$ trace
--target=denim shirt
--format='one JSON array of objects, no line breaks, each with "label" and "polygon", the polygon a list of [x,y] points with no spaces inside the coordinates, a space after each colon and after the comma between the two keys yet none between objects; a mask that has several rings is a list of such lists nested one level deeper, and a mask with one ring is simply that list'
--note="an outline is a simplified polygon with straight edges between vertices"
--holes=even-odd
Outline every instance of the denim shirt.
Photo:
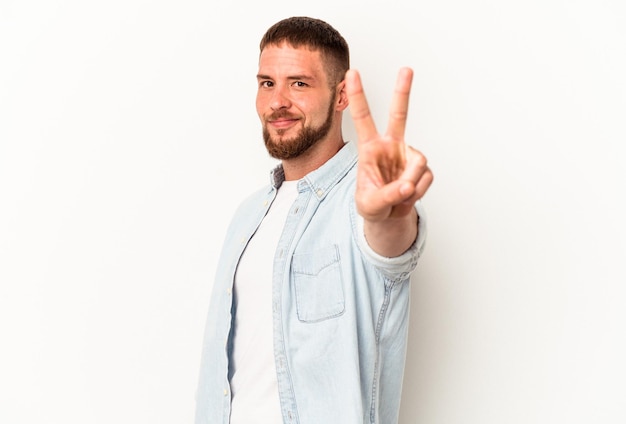
[{"label": "denim shirt", "polygon": [[[406,352],[411,274],[421,253],[425,238],[425,222],[420,203],[415,204],[420,217],[418,239],[409,250],[399,257],[388,258],[378,255],[368,246],[363,234],[363,221],[356,211],[354,199],[357,153],[355,143],[348,142],[333,158],[298,182],[298,196],[290,210],[274,256],[272,297],[274,352],[283,422],[287,424],[350,424],[364,423],[390,424],[397,423]],[[284,178],[280,165],[271,173],[271,184],[251,196],[238,208],[229,227],[217,270],[208,313],[196,400],[196,424],[229,424],[230,392],[228,376],[234,276],[241,255],[269,208]]]}]

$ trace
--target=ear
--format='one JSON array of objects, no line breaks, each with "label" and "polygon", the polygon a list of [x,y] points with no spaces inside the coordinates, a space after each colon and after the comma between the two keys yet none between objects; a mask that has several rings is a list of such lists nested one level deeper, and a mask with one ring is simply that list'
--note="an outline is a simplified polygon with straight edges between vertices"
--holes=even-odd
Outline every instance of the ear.
[{"label": "ear", "polygon": [[349,103],[347,94],[346,89],[346,83],[344,78],[337,86],[336,109],[338,111],[344,111],[348,107]]}]

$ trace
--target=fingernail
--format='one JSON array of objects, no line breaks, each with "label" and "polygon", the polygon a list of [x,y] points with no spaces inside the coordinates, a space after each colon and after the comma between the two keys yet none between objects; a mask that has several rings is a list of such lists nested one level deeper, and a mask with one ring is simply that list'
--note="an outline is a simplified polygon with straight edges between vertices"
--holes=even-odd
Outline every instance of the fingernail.
[{"label": "fingernail", "polygon": [[409,183],[406,182],[401,185],[399,190],[402,195],[405,196],[411,193],[412,189],[412,185]]}]

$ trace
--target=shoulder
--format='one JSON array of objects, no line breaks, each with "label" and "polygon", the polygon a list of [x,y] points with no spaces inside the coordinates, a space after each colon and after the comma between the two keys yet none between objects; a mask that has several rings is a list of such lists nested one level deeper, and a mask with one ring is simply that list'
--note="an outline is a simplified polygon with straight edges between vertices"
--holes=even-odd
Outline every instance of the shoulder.
[{"label": "shoulder", "polygon": [[270,184],[258,189],[245,197],[237,206],[231,220],[231,226],[236,222],[240,221],[248,217],[261,209],[265,209],[268,203],[274,195],[275,190]]}]

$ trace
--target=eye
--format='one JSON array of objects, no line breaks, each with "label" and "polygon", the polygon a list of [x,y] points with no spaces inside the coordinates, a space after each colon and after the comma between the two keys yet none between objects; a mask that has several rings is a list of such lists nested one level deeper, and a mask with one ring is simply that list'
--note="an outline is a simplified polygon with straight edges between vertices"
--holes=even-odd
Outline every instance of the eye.
[{"label": "eye", "polygon": [[274,85],[273,82],[268,80],[264,80],[259,82],[259,87],[265,88],[269,88],[273,86]]},{"label": "eye", "polygon": [[306,87],[309,85],[301,81],[296,81],[292,84],[296,87],[301,88]]}]

